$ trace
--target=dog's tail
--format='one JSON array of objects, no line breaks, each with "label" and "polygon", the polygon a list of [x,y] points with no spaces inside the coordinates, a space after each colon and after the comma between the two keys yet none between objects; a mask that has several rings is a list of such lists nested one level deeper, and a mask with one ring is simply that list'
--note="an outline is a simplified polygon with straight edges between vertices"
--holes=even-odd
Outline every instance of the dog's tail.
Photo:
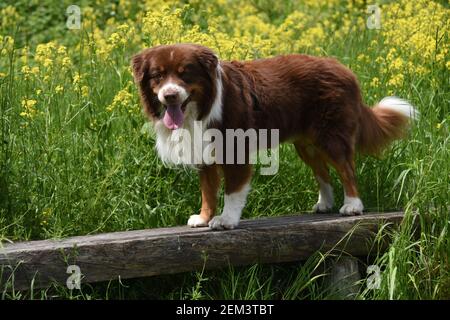
[{"label": "dog's tail", "polygon": [[375,155],[379,153],[394,140],[398,139],[403,137],[409,125],[411,120],[418,119],[419,113],[413,106],[406,101],[397,97],[386,97],[380,101],[374,108],[362,107],[359,130],[359,134],[357,140],[357,148],[363,153]]}]

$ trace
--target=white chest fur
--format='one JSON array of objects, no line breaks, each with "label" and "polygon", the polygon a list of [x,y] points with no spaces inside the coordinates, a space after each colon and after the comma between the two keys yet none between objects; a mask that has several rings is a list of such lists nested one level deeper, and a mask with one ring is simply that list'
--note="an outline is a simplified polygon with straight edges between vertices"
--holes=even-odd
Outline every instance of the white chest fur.
[{"label": "white chest fur", "polygon": [[157,121],[155,125],[156,137],[156,148],[159,156],[165,164],[170,164],[192,166],[203,164],[203,133],[205,129],[201,122],[195,121],[197,113],[197,107],[195,102],[190,102],[187,106],[185,117],[185,120],[182,127],[175,130],[171,130],[165,127],[161,120]]}]

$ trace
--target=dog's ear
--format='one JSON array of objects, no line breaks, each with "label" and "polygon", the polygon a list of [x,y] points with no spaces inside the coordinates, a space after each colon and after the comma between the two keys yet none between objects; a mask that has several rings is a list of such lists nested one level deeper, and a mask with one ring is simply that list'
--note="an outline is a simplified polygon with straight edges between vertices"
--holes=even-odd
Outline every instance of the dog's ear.
[{"label": "dog's ear", "polygon": [[211,75],[215,75],[216,70],[218,65],[218,58],[216,54],[211,50],[208,48],[201,46],[196,46],[197,50],[196,51],[196,56],[198,61],[207,72]]},{"label": "dog's ear", "polygon": [[140,83],[143,79],[145,73],[146,63],[144,53],[140,53],[134,56],[133,56],[131,64],[132,68],[133,75],[136,83]]},{"label": "dog's ear", "polygon": [[157,97],[153,92],[148,83],[149,79],[148,76],[149,62],[152,49],[147,49],[142,52],[132,57],[131,65],[134,78],[139,90],[140,95],[143,108],[147,115],[151,118],[158,118],[161,112],[160,103]]}]

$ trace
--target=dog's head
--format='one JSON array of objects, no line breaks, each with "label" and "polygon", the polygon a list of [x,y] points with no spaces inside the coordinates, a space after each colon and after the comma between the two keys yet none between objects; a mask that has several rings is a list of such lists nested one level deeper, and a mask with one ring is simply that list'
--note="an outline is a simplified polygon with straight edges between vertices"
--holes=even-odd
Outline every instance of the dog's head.
[{"label": "dog's head", "polygon": [[[172,130],[182,127],[187,113],[196,115],[198,121],[203,119],[211,110],[217,92],[216,83],[218,75],[218,58],[210,49],[199,45],[189,44],[177,44],[175,45],[163,45],[147,49],[134,56],[132,60],[132,68],[135,81],[138,85],[144,109],[149,116],[155,121],[161,120],[167,128]],[[186,110],[190,108],[196,108],[196,110]]]}]

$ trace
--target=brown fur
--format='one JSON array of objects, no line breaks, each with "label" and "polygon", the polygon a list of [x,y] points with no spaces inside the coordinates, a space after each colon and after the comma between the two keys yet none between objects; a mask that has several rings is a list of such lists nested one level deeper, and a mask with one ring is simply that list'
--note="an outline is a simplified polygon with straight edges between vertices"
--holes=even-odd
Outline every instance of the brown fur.
[{"label": "brown fur", "polygon": [[365,107],[362,108],[358,139],[357,144],[360,151],[367,154],[375,155],[379,153],[393,141],[393,140],[401,138],[404,136],[409,119],[403,115],[389,109],[381,108],[376,106],[372,109]]},{"label": "brown fur", "polygon": [[[316,177],[320,177],[326,182],[330,181],[328,167],[333,166],[337,171],[348,196],[357,196],[354,157],[356,148],[367,153],[377,153],[391,141],[400,137],[407,123],[407,119],[400,114],[390,110],[379,108],[368,109],[363,103],[358,82],[353,72],[334,59],[295,54],[271,58],[239,62],[221,61],[223,86],[222,122],[211,125],[224,132],[226,128],[238,129],[279,129],[281,142],[289,140],[293,142],[299,155],[312,169]],[[160,117],[162,107],[155,95],[160,85],[151,79],[152,68],[162,67],[167,76],[193,93],[193,100],[198,103],[202,112],[198,120],[203,118],[209,113],[216,91],[214,83],[218,61],[212,51],[202,46],[179,44],[180,45],[161,46],[145,50],[133,58],[133,67],[135,79],[139,86],[143,105],[148,115],[153,119]],[[204,167],[200,172],[203,203],[201,213],[209,220],[214,215],[217,203],[217,193],[219,186],[218,170],[223,171],[225,180],[225,190],[227,194],[238,191],[251,177],[251,165],[215,165],[210,167]],[[192,80],[185,82],[182,76],[177,70],[190,63]],[[174,52],[174,59],[170,58],[170,52]]]}]

